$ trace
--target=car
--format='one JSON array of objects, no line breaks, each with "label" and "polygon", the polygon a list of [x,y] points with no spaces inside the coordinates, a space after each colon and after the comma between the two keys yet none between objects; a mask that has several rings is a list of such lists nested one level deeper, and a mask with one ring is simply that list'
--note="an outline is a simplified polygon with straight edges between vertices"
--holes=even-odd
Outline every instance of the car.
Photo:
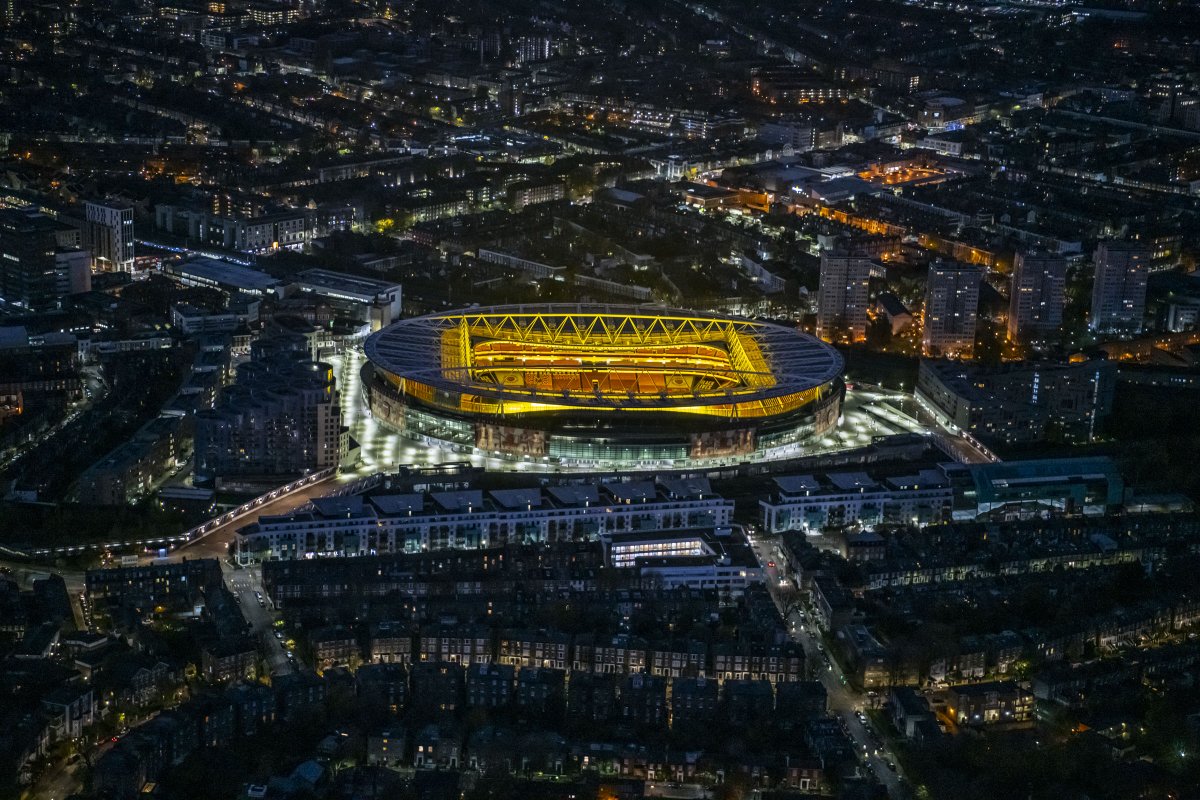
[{"label": "car", "polygon": [[772,561],[768,561],[767,566],[770,568],[775,568],[776,566],[776,562]]},{"label": "car", "polygon": [[278,630],[275,630],[274,633],[275,639],[276,637],[279,641],[283,639],[283,635],[282,631]]},{"label": "car", "polygon": [[898,771],[897,770],[896,764],[892,761],[887,761],[887,767],[890,771],[894,772]]}]

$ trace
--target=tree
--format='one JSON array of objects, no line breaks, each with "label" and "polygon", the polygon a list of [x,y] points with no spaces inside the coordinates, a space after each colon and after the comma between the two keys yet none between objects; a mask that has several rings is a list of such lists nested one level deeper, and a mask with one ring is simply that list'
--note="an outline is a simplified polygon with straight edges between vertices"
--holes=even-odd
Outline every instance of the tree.
[{"label": "tree", "polygon": [[866,332],[866,345],[873,350],[885,350],[892,342],[892,330],[891,325],[884,316],[880,315],[869,321]]}]

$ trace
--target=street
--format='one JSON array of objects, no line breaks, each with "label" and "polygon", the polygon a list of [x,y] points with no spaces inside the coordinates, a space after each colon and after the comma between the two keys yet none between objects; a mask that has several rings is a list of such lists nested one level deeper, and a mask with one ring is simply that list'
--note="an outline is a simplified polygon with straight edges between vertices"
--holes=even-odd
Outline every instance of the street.
[{"label": "street", "polygon": [[324,495],[336,489],[339,481],[348,482],[361,476],[350,473],[321,480],[265,503],[244,517],[218,525],[201,538],[176,547],[163,557],[157,557],[152,553],[142,557],[143,563],[161,563],[186,559],[205,558],[225,559],[229,553],[229,546],[237,529],[250,524],[258,517],[285,514],[303,506],[313,499]]},{"label": "street", "polygon": [[223,560],[222,567],[226,584],[235,596],[250,627],[250,633],[258,642],[263,656],[272,675],[286,674],[294,671],[295,666],[291,661],[282,640],[275,636],[274,615],[270,609],[271,603],[263,591],[260,568],[254,567],[235,569]]},{"label": "street", "polygon": [[335,489],[339,481],[345,482],[360,477],[351,473],[315,483],[265,504],[253,515],[220,525],[201,539],[176,548],[163,558],[144,557],[143,563],[162,563],[192,558],[213,558],[219,561],[226,586],[236,597],[249,627],[249,633],[256,639],[271,675],[288,674],[296,668],[281,640],[276,637],[271,602],[266,596],[262,586],[260,567],[236,568],[229,557],[229,546],[237,529],[252,522],[259,515],[276,515],[290,512]]},{"label": "street", "polygon": [[874,775],[892,798],[906,798],[908,794],[893,755],[886,750],[883,737],[870,726],[868,717],[858,715],[867,708],[866,697],[853,689],[843,675],[837,661],[827,654],[816,623],[808,619],[801,609],[793,607],[788,609],[780,588],[781,569],[778,565],[782,563],[775,541],[759,539],[752,536],[750,542],[764,573],[768,589],[780,613],[789,612],[785,622],[792,637],[804,650],[806,662],[815,668],[816,677],[827,691],[829,711],[839,718],[854,745],[856,753],[868,771]]}]

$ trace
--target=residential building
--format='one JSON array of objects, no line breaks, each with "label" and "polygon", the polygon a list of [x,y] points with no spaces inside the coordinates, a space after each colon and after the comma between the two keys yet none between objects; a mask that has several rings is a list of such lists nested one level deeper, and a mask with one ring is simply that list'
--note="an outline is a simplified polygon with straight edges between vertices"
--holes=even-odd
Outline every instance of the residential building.
[{"label": "residential building", "polygon": [[393,714],[399,714],[405,706],[409,697],[409,677],[407,665],[395,663],[365,664],[355,671],[358,696]]},{"label": "residential building", "polygon": [[716,720],[719,709],[719,684],[715,680],[699,677],[695,678],[673,678],[671,684],[671,728],[691,726],[699,726],[711,724]]},{"label": "residential building", "polygon": [[547,668],[562,670],[568,666],[571,641],[568,635],[552,631],[533,631],[507,630],[499,633],[497,663],[511,665],[521,670],[529,668]]},{"label": "residential building", "polygon": [[652,647],[649,656],[650,661],[648,670],[651,674],[674,678],[691,678],[704,677],[707,673],[707,648],[704,642],[695,640],[688,640],[679,642],[658,644]]},{"label": "residential building", "polygon": [[183,562],[123,568],[107,568],[87,571],[85,578],[86,591],[90,603],[95,605],[101,602],[151,607],[162,605],[168,608],[193,610],[204,590],[221,586],[220,563],[215,559],[191,559]]},{"label": "residential building", "polygon": [[482,626],[465,626],[444,624],[423,628],[419,637],[419,657],[422,662],[444,662],[468,666],[492,663],[492,638],[490,630]]},{"label": "residential building", "polygon": [[1034,695],[1013,681],[1001,681],[953,686],[942,692],[947,715],[958,724],[966,726],[1019,725],[1032,724]]},{"label": "residential building", "polygon": [[253,343],[251,360],[238,366],[236,384],[225,389],[216,407],[195,414],[195,475],[202,481],[234,477],[295,476],[339,466],[349,446],[341,422],[341,410],[334,372],[329,365],[309,361],[306,343],[298,337],[277,337]]},{"label": "residential building", "polygon": [[460,663],[421,661],[413,664],[411,672],[412,704],[414,708],[424,713],[452,713],[461,706],[463,700],[465,669]]},{"label": "residential building", "polygon": [[320,669],[327,669],[334,666],[353,663],[359,658],[360,652],[357,640],[352,631],[342,627],[334,627],[320,628],[310,634],[309,639],[312,650],[314,663]]},{"label": "residential building", "polygon": [[1042,251],[1023,251],[1016,254],[1013,268],[1007,330],[1008,340],[1015,342],[1026,342],[1057,338],[1061,332],[1065,302],[1065,288],[1068,262],[1063,256]]},{"label": "residential building", "polygon": [[619,678],[614,675],[590,674],[576,670],[572,672],[567,687],[568,694],[567,707],[571,718],[601,722],[608,722],[616,713],[617,690]]},{"label": "residential building", "polygon": [[933,261],[928,270],[925,300],[922,350],[925,355],[968,359],[973,357],[982,270],[976,265],[958,262]]},{"label": "residential building", "polygon": [[765,681],[771,685],[802,680],[805,672],[805,657],[799,645],[789,643],[778,645],[726,643],[713,645],[713,675],[718,681],[741,680]]},{"label": "residential building", "polygon": [[1117,377],[1117,364],[1104,360],[1095,359],[1081,362],[1022,362],[994,367],[981,367],[948,360],[921,360],[916,393],[917,401],[944,424],[987,442],[1017,443],[1049,440],[1085,443],[1091,441],[1102,431],[1104,421],[1111,412]]},{"label": "residential building", "polygon": [[883,522],[929,524],[948,520],[954,493],[949,480],[942,469],[921,469],[912,474],[879,479],[863,472],[841,472],[822,475],[779,476],[774,479],[774,491],[765,499],[759,501],[764,529],[771,532],[799,530],[816,536],[826,529],[858,525],[869,526]]},{"label": "residential building", "polygon": [[590,634],[576,636],[572,668],[576,672],[593,672],[601,674],[621,675],[646,671],[647,647],[644,640],[630,636],[600,637]]},{"label": "residential building", "polygon": [[[310,553],[354,555],[421,552],[425,550],[499,546],[511,541],[593,541],[604,533],[722,527],[729,526],[734,504],[714,493],[695,497],[673,496],[665,487],[648,482],[553,487],[537,490],[466,490],[327,498],[314,504],[314,508],[282,516],[265,516],[236,532],[235,555],[241,564],[267,559],[301,558]],[[197,419],[196,451],[199,455],[204,437]]]},{"label": "residential building", "polygon": [[722,691],[725,720],[730,724],[737,726],[743,726],[761,724],[769,720],[775,708],[774,690],[770,681],[758,679],[732,679],[724,681]]},{"label": "residential building", "polygon": [[85,730],[98,719],[98,704],[92,687],[79,685],[64,685],[52,691],[42,699],[42,708],[49,718],[49,726],[58,740],[77,739],[82,737]]},{"label": "residential building", "polygon": [[466,674],[466,701],[468,706],[490,708],[498,708],[506,706],[512,702],[515,676],[514,668],[508,664],[472,663]]},{"label": "residential building", "polygon": [[1152,253],[1146,245],[1135,242],[1099,242],[1093,256],[1095,270],[1089,324],[1092,330],[1103,333],[1140,333],[1144,326],[1144,321],[1149,270]]},{"label": "residential building", "polygon": [[665,726],[668,720],[667,691],[667,679],[657,676],[639,673],[625,676],[619,687],[617,707],[619,716],[622,721],[635,724],[656,727]]},{"label": "residential building", "polygon": [[253,681],[258,677],[259,659],[257,648],[252,638],[247,636],[222,638],[201,648],[201,669],[206,679],[211,683],[228,683],[239,680]]},{"label": "residential building", "polygon": [[860,342],[865,340],[870,302],[869,291],[869,281],[875,267],[869,257],[826,250],[821,253],[820,278],[818,293],[816,332],[819,338],[832,342]]},{"label": "residential building", "polygon": [[234,686],[225,693],[234,706],[239,734],[243,736],[252,736],[265,729],[274,723],[277,709],[276,699],[270,687],[255,683],[245,683]]},{"label": "residential building", "polygon": [[133,207],[129,204],[118,201],[92,202],[85,202],[85,225],[83,231],[83,244],[94,256],[97,272],[134,272],[134,230]]},{"label": "residential building", "polygon": [[367,765],[388,768],[396,768],[406,764],[405,751],[407,739],[403,728],[398,727],[389,729],[367,736]]},{"label": "residential building", "polygon": [[414,632],[410,624],[399,622],[382,622],[371,626],[368,643],[368,656],[372,662],[409,665],[413,662],[414,642]]},{"label": "residential building", "polygon": [[272,686],[275,692],[279,719],[286,721],[294,721],[304,714],[321,706],[325,701],[327,690],[326,682],[311,671],[296,672],[273,677]]},{"label": "residential building", "polygon": [[528,181],[511,184],[508,189],[508,198],[511,209],[516,212],[533,205],[561,200],[566,197],[566,185],[560,181]]},{"label": "residential building", "polygon": [[828,692],[818,680],[807,680],[779,683],[775,684],[776,696],[776,717],[780,718],[786,715],[793,720],[800,721],[823,716],[828,713]]},{"label": "residential building", "polygon": [[76,498],[82,504],[118,506],[135,501],[146,494],[159,482],[178,467],[186,457],[184,450],[186,442],[183,420],[178,417],[159,417],[146,425],[129,440],[88,468],[80,477],[76,490]]},{"label": "residential building", "polygon": [[5,209],[0,212],[0,301],[19,309],[43,311],[55,308],[60,298],[90,288],[90,259],[84,251],[62,248],[59,243],[60,225],[48,216],[26,209]]},{"label": "residential building", "polygon": [[889,699],[892,723],[905,738],[912,740],[918,739],[928,723],[932,723],[936,728],[936,717],[927,700],[913,688],[897,686],[891,689]]},{"label": "residential building", "polygon": [[421,729],[414,738],[414,755],[413,762],[416,767],[421,768],[454,769],[458,767],[462,753],[462,733],[451,723],[430,724]]},{"label": "residential building", "polygon": [[160,204],[155,207],[156,226],[161,230],[204,245],[251,254],[268,254],[282,249],[301,250],[309,247],[315,234],[316,218],[314,213],[305,209],[283,210],[257,216],[221,216],[207,211],[172,205]]},{"label": "residential building", "polygon": [[566,671],[562,669],[555,669],[539,667],[524,667],[517,672],[515,702],[517,706],[531,713],[550,713],[554,711],[561,711],[565,701]]}]

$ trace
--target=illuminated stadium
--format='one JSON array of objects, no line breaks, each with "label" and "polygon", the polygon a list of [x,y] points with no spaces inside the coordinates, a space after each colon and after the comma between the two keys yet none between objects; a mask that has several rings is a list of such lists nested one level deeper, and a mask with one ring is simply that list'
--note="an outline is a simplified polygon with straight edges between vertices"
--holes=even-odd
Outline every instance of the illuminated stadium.
[{"label": "illuminated stadium", "polygon": [[642,468],[794,454],[801,443],[836,426],[843,396],[842,358],[832,347],[793,329],[768,323],[679,310],[597,305],[549,305],[473,308],[402,320],[367,339],[363,383],[374,419],[411,438],[460,451],[570,466]]}]

